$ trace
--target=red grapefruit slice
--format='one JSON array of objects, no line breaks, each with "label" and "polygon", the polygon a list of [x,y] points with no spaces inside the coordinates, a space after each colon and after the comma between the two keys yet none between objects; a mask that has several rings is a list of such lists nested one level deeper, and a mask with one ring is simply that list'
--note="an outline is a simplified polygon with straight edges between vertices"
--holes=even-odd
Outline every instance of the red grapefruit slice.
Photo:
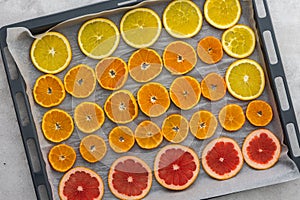
[{"label": "red grapefruit slice", "polygon": [[193,150],[188,147],[177,144],[172,144],[164,147],[159,151],[155,159],[154,164],[154,174],[157,181],[164,187],[171,190],[183,190],[189,187],[196,179],[199,173],[200,169],[200,163],[199,159],[197,155]]},{"label": "red grapefruit slice", "polygon": [[267,169],[273,166],[278,160],[280,156],[281,150],[281,146],[279,141],[275,135],[270,131],[266,129],[259,129],[252,132],[248,135],[244,141],[242,148],[242,152],[246,163],[251,167],[257,169]]},{"label": "red grapefruit slice", "polygon": [[221,137],[211,141],[204,149],[202,155],[202,163],[204,171],[210,176],[216,179],[221,180],[225,180],[234,177],[241,169],[243,165],[243,158],[241,150],[237,143],[233,139],[225,137]]},{"label": "red grapefruit slice", "polygon": [[61,179],[59,185],[59,195],[61,200],[81,199],[90,200],[101,200],[104,193],[104,185],[102,180],[100,176],[95,172],[90,169],[83,167],[75,167],[68,171]]},{"label": "red grapefruit slice", "polygon": [[151,188],[152,182],[152,173],[150,167],[142,160],[134,156],[124,156],[117,159],[112,165],[109,172],[108,177],[108,185],[111,191],[117,198],[122,199],[141,199],[147,195]]}]

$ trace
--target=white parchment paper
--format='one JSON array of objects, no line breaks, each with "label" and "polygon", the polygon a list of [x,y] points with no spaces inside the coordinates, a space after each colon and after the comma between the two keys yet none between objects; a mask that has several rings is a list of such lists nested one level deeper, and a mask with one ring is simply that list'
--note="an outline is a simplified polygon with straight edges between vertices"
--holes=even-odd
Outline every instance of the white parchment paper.
[{"label": "white parchment paper", "polygon": [[[198,177],[194,184],[184,191],[176,192],[167,190],[162,187],[153,179],[153,184],[150,192],[145,199],[202,199],[269,185],[292,180],[299,177],[299,173],[297,167],[287,155],[288,148],[282,142],[282,153],[278,163],[271,169],[260,171],[252,169],[245,164],[239,174],[234,178],[224,181],[215,180],[206,175],[202,168]],[[33,36],[27,28],[19,27],[8,29],[7,40],[8,47],[27,85],[27,93],[30,103],[35,125],[37,129],[39,141],[43,156],[45,161],[49,179],[52,189],[54,199],[59,199],[57,190],[59,181],[63,174],[53,171],[47,160],[47,155],[50,149],[54,144],[45,139],[41,130],[41,120],[44,113],[48,110],[39,106],[34,102],[32,94],[32,89],[36,79],[43,74],[32,65],[29,55],[30,48],[35,36]],[[115,159],[124,155],[132,155],[140,157],[152,168],[155,155],[160,148],[168,144],[165,140],[159,147],[153,150],[143,150],[136,145],[127,153],[121,154],[114,153],[110,148],[108,142],[108,134],[112,128],[117,125],[106,118],[104,125],[99,130],[94,133],[102,137],[106,142],[108,149],[107,153],[103,160],[94,164],[90,164],[83,160],[80,155],[78,149],[80,141],[86,134],[82,133],[75,127],[74,133],[65,143],[74,147],[77,153],[77,158],[75,166],[86,166],[96,171],[102,178],[105,184],[105,193],[103,199],[114,199],[107,185],[107,174],[110,166]],[[73,57],[69,67],[65,70],[57,75],[62,81],[66,72],[71,68],[81,63],[86,64],[94,68],[98,61],[89,58],[83,55],[79,49],[77,42],[77,33],[83,22],[89,19],[97,17],[105,17],[115,22],[118,27],[122,16],[127,11],[133,7],[131,7],[102,12],[76,18],[53,27],[53,30],[61,32],[67,37],[71,44]],[[160,126],[164,118],[171,113],[180,113],[189,119],[194,112],[201,109],[210,110],[216,117],[219,111],[224,105],[234,103],[241,105],[245,111],[248,103],[237,100],[227,93],[224,99],[217,102],[210,102],[202,96],[198,105],[188,111],[180,111],[177,107],[172,104],[169,109],[164,115],[157,118],[150,118]],[[223,130],[219,125],[214,136],[206,140],[197,140],[190,134],[182,144],[193,148],[201,159],[202,150],[208,142],[215,138],[222,136],[230,137],[236,140],[241,147],[245,137],[256,128],[247,121],[242,129],[236,132],[232,133]],[[227,67],[235,60],[224,54],[222,61],[214,65],[208,65],[198,59],[196,67],[192,71],[187,74],[195,77],[198,81],[202,80],[204,76],[211,72],[216,72],[224,76]],[[81,101],[90,101],[95,102],[102,106],[108,96],[112,92],[101,89],[98,84],[93,94],[89,97],[85,99],[80,99],[72,98],[69,94],[58,108],[64,109],[73,116],[73,110]],[[274,112],[274,117],[271,123],[266,127],[275,133],[280,140],[283,141],[283,135],[271,88],[268,79],[264,92],[259,98],[270,103]],[[196,49],[197,44],[200,39],[206,36],[211,35],[220,38],[223,32],[212,27],[204,20],[202,29],[195,37],[183,40],[190,44]],[[242,16],[239,23],[248,25],[255,30],[255,22],[253,16],[252,0],[241,0]],[[167,31],[163,30],[159,39],[152,47],[161,55],[165,47],[171,42],[177,40],[168,35]],[[121,39],[118,47],[113,56],[121,57],[127,62],[131,54],[136,50],[130,47]],[[147,7],[156,11],[160,17],[169,1],[148,1],[136,6]],[[171,75],[167,70],[163,69],[162,74],[152,81],[163,83],[168,89],[172,81],[177,77]],[[129,77],[123,89],[129,89],[135,96],[141,84],[134,81]],[[265,66],[258,41],[255,52],[249,58],[256,60],[265,68]],[[127,124],[133,131],[138,123],[148,118],[140,112],[139,116],[134,122]],[[203,12],[203,0],[195,2]]]}]

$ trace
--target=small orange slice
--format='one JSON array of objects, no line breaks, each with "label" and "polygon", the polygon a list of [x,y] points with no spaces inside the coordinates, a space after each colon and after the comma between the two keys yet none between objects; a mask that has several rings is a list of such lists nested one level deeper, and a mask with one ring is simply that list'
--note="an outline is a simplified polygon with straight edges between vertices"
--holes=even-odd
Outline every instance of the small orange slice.
[{"label": "small orange slice", "polygon": [[45,137],[47,139],[52,142],[58,143],[68,139],[72,134],[74,129],[74,124],[71,116],[66,112],[62,110],[58,109],[51,109],[44,114],[42,121],[42,130]]},{"label": "small orange slice", "polygon": [[210,64],[214,64],[218,62],[222,59],[223,55],[223,51],[222,44],[220,40],[212,36],[207,36],[199,41],[197,48],[197,52],[200,59],[205,63]]},{"label": "small orange slice", "polygon": [[107,151],[107,148],[105,142],[100,136],[96,135],[88,135],[81,140],[79,148],[80,153],[83,158],[87,161],[91,163],[94,163],[100,161],[105,155]]},{"label": "small orange slice", "polygon": [[101,60],[97,65],[95,69],[96,75],[98,82],[102,88],[109,90],[117,90],[124,86],[125,83],[128,77],[128,72],[127,65],[121,58],[115,57],[109,57]]},{"label": "small orange slice", "polygon": [[169,107],[170,105],[170,100],[169,95],[167,90],[162,84],[153,82],[151,82],[142,86],[139,90],[137,94],[137,100],[141,110],[143,113],[150,117],[157,117],[165,113]]},{"label": "small orange slice", "polygon": [[171,114],[173,115],[169,115],[163,122],[162,127],[162,131],[164,138],[170,142],[175,143],[179,143],[183,141],[187,137],[189,129],[189,124],[186,118],[183,116],[179,114]]},{"label": "small orange slice", "polygon": [[194,68],[197,62],[197,57],[194,48],[189,44],[185,42],[180,41],[176,41],[171,43],[165,48],[163,55],[163,59],[164,65],[168,71],[175,75],[184,74],[185,74],[190,71]]},{"label": "small orange slice", "polygon": [[33,91],[33,95],[36,103],[42,106],[47,108],[59,105],[64,99],[66,94],[65,93],[64,85],[60,79],[54,75],[48,74],[40,76],[37,80],[36,80]]},{"label": "small orange slice", "polygon": [[103,110],[98,104],[91,102],[83,102],[76,106],[74,113],[74,117],[75,123],[80,131],[84,132],[85,133],[90,133],[94,132],[100,128],[103,125],[105,118]]},{"label": "small orange slice", "polygon": [[242,107],[236,104],[230,104],[225,106],[220,110],[219,115],[219,120],[221,125],[225,130],[230,131],[236,131],[240,129],[241,129],[245,122],[245,116]]},{"label": "small orange slice", "polygon": [[217,101],[223,98],[226,94],[226,83],[223,77],[216,73],[211,73],[205,76],[205,77],[201,82],[201,91],[203,96],[208,99],[212,101]]},{"label": "small orange slice", "polygon": [[160,129],[154,122],[148,120],[144,120],[146,121],[142,121],[136,128],[135,133],[135,138],[137,142],[137,143],[141,148],[148,149],[152,149],[157,147],[162,143],[163,139],[163,135]]},{"label": "small orange slice", "polygon": [[135,98],[131,92],[127,90],[120,90],[111,94],[107,99],[104,105],[104,109],[106,114],[110,120],[116,123],[124,124],[128,123],[132,121],[137,117],[138,113],[138,106]]},{"label": "small orange slice", "polygon": [[170,97],[174,104],[178,107],[183,110],[187,110],[192,108],[193,107],[199,102],[201,94],[201,88],[199,82],[194,78],[190,76],[183,76],[175,79],[172,83],[170,87]]},{"label": "small orange slice", "polygon": [[119,153],[123,153],[129,151],[133,146],[135,142],[135,138],[133,133],[131,129],[126,126],[117,126],[110,131],[108,140],[109,140],[110,147],[116,152]]},{"label": "small orange slice", "polygon": [[209,138],[213,136],[218,125],[218,123],[216,118],[211,112],[204,110],[200,110],[202,111],[195,112],[192,116],[189,124],[191,132],[196,138],[201,139],[205,139]]},{"label": "small orange slice", "polygon": [[129,73],[130,75],[135,81],[140,82],[147,82],[155,78],[161,73],[163,64],[162,65],[162,60],[160,56],[155,50],[144,48],[143,48],[134,52],[129,59],[128,63]]},{"label": "small orange slice", "polygon": [[70,69],[66,74],[64,78],[64,83],[66,91],[73,96],[77,98],[85,98],[91,95],[95,88],[96,84],[96,79],[94,71],[91,67],[88,66],[83,64],[80,64]]},{"label": "small orange slice", "polygon": [[267,126],[271,121],[273,117],[273,112],[271,107],[267,102],[260,100],[254,100],[248,104],[246,111],[246,116],[250,123],[255,126]]},{"label": "small orange slice", "polygon": [[74,164],[76,159],[76,153],[74,149],[72,147],[65,144],[59,144],[54,146],[49,150],[48,157],[49,162],[53,169],[59,172],[65,172],[69,170]]}]

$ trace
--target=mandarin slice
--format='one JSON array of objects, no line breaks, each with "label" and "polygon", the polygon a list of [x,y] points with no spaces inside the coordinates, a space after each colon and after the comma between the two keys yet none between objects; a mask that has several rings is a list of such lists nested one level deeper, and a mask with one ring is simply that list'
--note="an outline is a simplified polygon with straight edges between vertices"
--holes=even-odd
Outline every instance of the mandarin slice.
[{"label": "mandarin slice", "polygon": [[117,126],[110,131],[108,139],[109,141],[110,146],[115,152],[119,153],[123,153],[129,151],[133,146],[135,142],[135,139],[134,134],[131,129],[126,126]]},{"label": "mandarin slice", "polygon": [[201,82],[201,91],[203,96],[208,99],[212,101],[217,101],[223,98],[226,94],[226,90],[227,90],[225,81],[223,77],[216,73],[209,73],[209,74],[205,76],[203,80]]},{"label": "mandarin slice", "polygon": [[249,103],[246,110],[246,116],[250,123],[255,126],[267,126],[271,121],[273,117],[273,113],[272,108],[268,103],[262,100],[254,100]]},{"label": "mandarin slice", "polygon": [[81,141],[79,146],[79,150],[82,157],[87,161],[91,163],[94,163],[100,161],[105,155],[107,151],[106,143],[105,142],[100,136],[92,134],[92,135],[85,136]]},{"label": "mandarin slice", "polygon": [[197,52],[200,59],[205,63],[210,64],[214,64],[218,62],[222,59],[223,55],[223,49],[221,41],[219,39],[212,36],[208,36],[200,40],[197,46]]},{"label": "mandarin slice", "polygon": [[50,150],[48,154],[48,159],[50,164],[53,169],[59,172],[65,172],[69,170],[74,164],[76,160],[76,153],[74,149],[70,146],[65,144],[60,144],[53,146]]},{"label": "mandarin slice", "polygon": [[240,129],[241,129],[245,122],[245,116],[242,107],[236,104],[230,104],[225,106],[220,110],[219,115],[219,121],[221,125],[225,130],[230,131],[236,131]]},{"label": "mandarin slice", "polygon": [[179,143],[183,141],[187,137],[189,129],[189,124],[186,118],[183,116],[179,114],[172,114],[165,118],[162,125],[162,131],[164,138],[170,142],[175,143]]},{"label": "mandarin slice", "polygon": [[135,138],[137,143],[141,148],[146,149],[153,149],[157,147],[162,143],[163,139],[163,135],[160,128],[159,129],[158,125],[151,121],[147,120],[145,120],[138,124],[138,125],[135,130]]}]

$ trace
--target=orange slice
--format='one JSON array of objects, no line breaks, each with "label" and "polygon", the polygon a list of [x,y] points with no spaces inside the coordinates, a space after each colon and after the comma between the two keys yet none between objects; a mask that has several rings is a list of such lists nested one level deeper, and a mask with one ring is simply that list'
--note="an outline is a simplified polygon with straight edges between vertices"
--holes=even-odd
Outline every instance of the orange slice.
[{"label": "orange slice", "polygon": [[49,162],[53,169],[59,172],[65,172],[69,170],[74,164],[76,159],[76,153],[74,149],[72,147],[65,144],[59,144],[54,146],[49,150],[48,157]]},{"label": "orange slice", "polygon": [[51,107],[59,105],[64,99],[66,94],[65,95],[65,91],[64,86],[62,82],[59,78],[55,76],[50,74],[46,74],[39,77],[36,81],[33,90],[33,94],[35,102],[41,106],[48,108]]},{"label": "orange slice", "polygon": [[162,131],[164,138],[170,142],[175,143],[179,143],[183,141],[187,137],[189,129],[189,125],[187,119],[183,116],[179,114],[171,114],[173,115],[169,115],[163,122],[162,127]]},{"label": "orange slice", "polygon": [[105,58],[100,61],[97,65],[95,69],[96,75],[98,82],[102,88],[109,90],[117,90],[124,86],[125,83],[128,77],[128,72],[127,65],[121,58],[115,57],[108,57],[110,58]]},{"label": "orange slice", "polygon": [[184,74],[185,74],[190,71],[194,68],[197,62],[197,58],[196,53],[193,47],[189,44],[185,42],[180,41],[176,41],[171,43],[165,48],[165,49],[163,53],[163,59],[164,65],[168,71],[175,75]]},{"label": "orange slice", "polygon": [[105,155],[107,151],[107,148],[105,142],[100,136],[96,135],[88,135],[83,138],[80,143],[79,148],[80,153],[83,158],[84,159],[89,162],[92,163],[94,163],[100,161]]},{"label": "orange slice", "polygon": [[123,153],[129,151],[133,146],[135,142],[135,138],[133,133],[131,129],[126,126],[117,126],[110,131],[108,139],[109,141],[110,146],[115,152],[119,153]]},{"label": "orange slice", "polygon": [[73,96],[77,98],[85,98],[91,95],[95,88],[96,84],[96,79],[95,74],[93,69],[88,66],[83,64],[80,64],[70,69],[66,74],[64,78],[64,83],[66,91]]},{"label": "orange slice", "polygon": [[163,64],[162,65],[162,60],[160,56],[155,50],[144,48],[143,48],[134,52],[130,57],[128,63],[128,67],[130,76],[136,81],[139,82],[147,82],[155,78],[161,73]]},{"label": "orange slice", "polygon": [[191,132],[196,138],[201,139],[206,139],[212,137],[214,134],[218,125],[218,123],[216,118],[211,112],[204,110],[200,110],[202,111],[195,112],[192,116],[189,124]]},{"label": "orange slice", "polygon": [[42,130],[45,137],[47,139],[52,142],[58,143],[68,139],[72,134],[74,129],[74,124],[71,116],[66,112],[62,110],[58,109],[51,109],[44,114],[42,121]]},{"label": "orange slice", "polygon": [[216,73],[211,73],[207,75],[206,75],[202,81],[201,82],[201,91],[203,96],[208,99],[212,101],[217,101],[223,98],[226,94],[226,90],[227,90],[225,81],[223,77]]},{"label": "orange slice", "polygon": [[144,120],[146,121],[142,121],[136,128],[135,133],[135,138],[137,143],[141,148],[148,149],[152,149],[157,147],[162,143],[163,139],[163,135],[160,129],[154,122],[148,120]]},{"label": "orange slice", "polygon": [[242,107],[236,104],[230,104],[225,106],[220,110],[219,115],[219,120],[221,125],[225,130],[230,131],[236,131],[240,129],[241,129],[245,122],[245,116]]},{"label": "orange slice", "polygon": [[76,106],[74,113],[74,119],[78,129],[83,132],[86,133],[90,133],[94,132],[100,128],[103,125],[105,118],[103,110],[98,104],[91,102],[83,102]]},{"label": "orange slice", "polygon": [[131,92],[127,90],[120,90],[111,94],[107,99],[104,105],[104,109],[106,114],[110,120],[116,123],[124,124],[128,123],[132,121],[137,117],[138,113],[138,106],[135,98]]},{"label": "orange slice", "polygon": [[167,90],[163,85],[159,83],[152,82],[144,85],[140,88],[137,94],[137,100],[141,110],[143,113],[150,117],[157,117],[165,113],[168,109],[170,105],[170,100],[169,95]]},{"label": "orange slice", "polygon": [[248,104],[246,111],[246,116],[250,123],[255,126],[267,126],[271,121],[273,117],[273,113],[272,108],[267,102],[260,100],[254,100]]},{"label": "orange slice", "polygon": [[192,108],[193,107],[199,102],[201,94],[201,88],[199,82],[194,78],[190,76],[183,76],[175,79],[172,83],[170,87],[170,97],[174,104],[178,107],[183,110],[187,110]]},{"label": "orange slice", "polygon": [[222,59],[223,55],[223,49],[222,44],[220,40],[212,36],[208,36],[199,41],[199,42],[197,46],[197,52],[200,59],[205,63],[210,64],[214,64],[218,62]]}]

